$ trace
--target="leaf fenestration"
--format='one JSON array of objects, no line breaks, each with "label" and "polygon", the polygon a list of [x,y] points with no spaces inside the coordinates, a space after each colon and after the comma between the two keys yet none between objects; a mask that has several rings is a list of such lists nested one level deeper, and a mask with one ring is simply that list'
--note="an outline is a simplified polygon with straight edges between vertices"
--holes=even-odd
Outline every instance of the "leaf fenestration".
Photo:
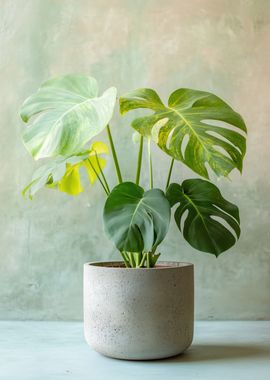
[{"label": "leaf fenestration", "polygon": [[[132,123],[132,127],[143,136],[147,137],[151,136],[161,149],[173,158],[182,162],[194,171],[205,178],[209,178],[209,173],[206,162],[217,176],[226,176],[235,168],[242,172],[242,163],[246,150],[246,141],[245,137],[246,127],[242,117],[220,98],[213,94],[207,92],[184,88],[178,89],[170,95],[167,106],[163,104],[156,92],[151,89],[143,88],[128,93],[120,98],[120,110],[122,114],[138,108],[146,108],[154,111],[152,114],[135,119]],[[226,124],[221,126],[220,121]]]},{"label": "leaf fenestration", "polygon": [[[200,179],[190,179],[185,181],[180,185],[176,183],[172,183],[167,190],[166,195],[172,208],[176,204],[178,205],[175,212],[175,220],[178,227],[189,244],[200,251],[211,253],[217,256],[228,249],[233,246],[240,235],[240,221],[238,207],[223,198],[218,188],[213,184],[208,181]],[[186,210],[189,213],[184,218]],[[180,227],[183,223],[183,229]]]}]

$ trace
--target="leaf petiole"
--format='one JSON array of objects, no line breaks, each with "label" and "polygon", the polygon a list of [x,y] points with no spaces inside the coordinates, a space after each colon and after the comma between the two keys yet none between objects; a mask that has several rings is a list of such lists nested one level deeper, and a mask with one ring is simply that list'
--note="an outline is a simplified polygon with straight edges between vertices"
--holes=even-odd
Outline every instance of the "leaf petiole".
[{"label": "leaf petiole", "polygon": [[166,188],[165,189],[167,190],[169,186],[172,172],[173,167],[174,163],[174,158],[172,158],[171,161],[168,174],[166,185]]},{"label": "leaf petiole", "polygon": [[119,184],[123,182],[121,173],[118,160],[115,149],[111,133],[109,125],[109,123],[106,128],[107,129],[107,133],[111,149],[115,166],[116,173],[118,178]]},{"label": "leaf petiole", "polygon": [[98,179],[106,194],[107,195],[109,195],[109,193],[106,187],[103,183],[97,172],[92,164],[91,160],[89,158],[88,161],[91,167],[95,174],[96,174],[97,178]]},{"label": "leaf petiole", "polygon": [[153,170],[152,163],[151,146],[151,140],[152,139],[148,138],[148,153],[149,169],[149,181],[150,189],[153,189]]},{"label": "leaf petiole", "polygon": [[140,143],[138,155],[137,170],[136,174],[136,178],[135,182],[138,186],[139,185],[141,169],[142,160],[143,146],[143,136],[140,136]]},{"label": "leaf petiole", "polygon": [[98,166],[102,177],[106,188],[107,188],[108,194],[110,193],[110,189],[107,181],[103,171],[100,164],[98,156],[95,150],[95,155],[97,162],[97,164]]}]

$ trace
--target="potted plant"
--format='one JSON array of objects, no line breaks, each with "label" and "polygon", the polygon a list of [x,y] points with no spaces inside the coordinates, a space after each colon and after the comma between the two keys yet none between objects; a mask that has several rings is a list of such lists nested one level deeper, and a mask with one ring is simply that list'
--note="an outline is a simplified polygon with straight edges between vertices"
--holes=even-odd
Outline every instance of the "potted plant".
[{"label": "potted plant", "polygon": [[[44,187],[56,189],[74,196],[83,191],[81,175],[84,169],[91,185],[98,180],[106,198],[103,214],[105,232],[122,257],[122,261],[93,263],[86,263],[84,267],[84,315],[86,340],[94,349],[108,356],[125,359],[154,359],[167,357],[181,353],[191,345],[193,334],[193,265],[188,263],[158,261],[160,254],[158,247],[166,236],[171,219],[171,209],[175,208],[174,219],[184,238],[195,249],[217,256],[234,245],[241,233],[238,207],[224,199],[219,190],[209,179],[210,172],[227,177],[234,168],[242,172],[242,164],[246,149],[246,126],[241,116],[216,95],[207,92],[183,88],[173,91],[166,106],[154,90],[145,88],[133,91],[120,97],[120,111],[122,115],[132,110],[143,108],[152,112],[133,120],[132,127],[139,137],[137,168],[135,178],[123,179],[109,124],[116,103],[116,88],[109,88],[99,97],[97,82],[92,77],[80,75],[64,75],[44,82],[36,93],[26,99],[21,108],[21,119],[28,124],[23,133],[23,140],[27,149],[35,160],[46,159],[45,163],[36,170],[30,183],[22,192],[31,198],[40,189]],[[156,144],[170,159],[166,183],[161,189],[154,187],[151,150],[151,144]],[[97,135],[106,128],[111,152],[114,162],[118,184],[111,189],[104,172],[105,160],[104,156],[110,152],[105,142],[94,141]],[[202,178],[188,179],[181,183],[171,183],[172,171],[179,162],[187,166]],[[144,190],[140,185],[143,151],[145,145],[148,152],[149,188]]]}]

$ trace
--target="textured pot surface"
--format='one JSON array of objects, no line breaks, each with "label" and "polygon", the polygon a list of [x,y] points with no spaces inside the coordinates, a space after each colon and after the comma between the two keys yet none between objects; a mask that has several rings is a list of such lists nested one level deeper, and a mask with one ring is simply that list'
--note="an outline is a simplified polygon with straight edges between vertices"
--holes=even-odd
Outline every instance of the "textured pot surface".
[{"label": "textured pot surface", "polygon": [[114,262],[104,263],[85,263],[84,268],[84,327],[86,342],[97,351],[107,356],[121,359],[142,360],[159,359],[180,354],[190,346],[193,336],[194,312],[194,290],[193,265],[188,263],[166,262],[159,262],[159,268],[130,269],[118,267],[122,263]]}]

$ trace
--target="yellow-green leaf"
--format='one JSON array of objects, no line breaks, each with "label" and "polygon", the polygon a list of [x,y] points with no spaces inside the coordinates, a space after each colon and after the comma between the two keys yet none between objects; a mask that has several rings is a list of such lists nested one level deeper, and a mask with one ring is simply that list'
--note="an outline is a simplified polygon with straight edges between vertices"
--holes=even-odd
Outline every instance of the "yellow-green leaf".
[{"label": "yellow-green leaf", "polygon": [[80,170],[80,164],[70,165],[72,164],[67,164],[67,170],[65,174],[61,180],[59,181],[58,188],[60,191],[65,192],[70,195],[77,195],[83,191],[83,188],[81,184],[80,177],[79,168]]},{"label": "yellow-green leaf", "polygon": [[89,154],[93,155],[95,152],[97,155],[102,154],[108,154],[109,152],[108,145],[103,142],[94,142],[91,146],[90,151],[92,152]]},{"label": "yellow-green leaf", "polygon": [[33,175],[31,182],[27,185],[23,191],[23,195],[28,195],[31,200],[33,196],[38,190],[44,187],[53,189],[57,189],[70,195],[77,195],[83,191],[84,189],[81,183],[80,168],[86,169],[87,174],[90,184],[92,184],[96,181],[97,176],[106,165],[106,160],[99,155],[109,153],[108,147],[104,142],[96,142],[91,145],[89,150],[75,156],[67,157],[60,157],[51,162],[44,165],[37,169]]},{"label": "yellow-green leaf", "polygon": [[87,160],[84,161],[83,164],[85,167],[87,171],[88,177],[91,184],[92,184],[96,181],[97,177],[97,173],[98,174],[102,171],[99,169],[103,169],[105,167],[106,163],[105,159],[101,158],[97,158],[96,156],[90,155]]}]

